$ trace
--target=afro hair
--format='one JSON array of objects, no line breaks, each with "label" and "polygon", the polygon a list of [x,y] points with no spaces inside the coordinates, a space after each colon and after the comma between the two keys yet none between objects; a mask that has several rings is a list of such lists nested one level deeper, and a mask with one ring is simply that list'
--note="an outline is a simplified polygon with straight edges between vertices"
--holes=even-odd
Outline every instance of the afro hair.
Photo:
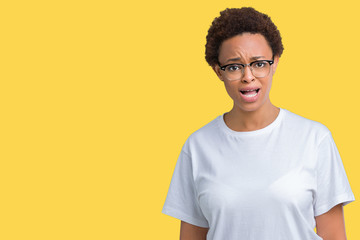
[{"label": "afro hair", "polygon": [[245,7],[241,8],[228,8],[220,12],[220,16],[214,19],[208,31],[205,48],[205,58],[209,65],[212,66],[218,64],[219,49],[223,41],[232,37],[246,32],[255,34],[256,33],[262,34],[264,36],[272,50],[273,56],[276,56],[280,57],[284,49],[279,31],[273,22],[272,22],[270,17],[265,14],[259,12],[253,8],[249,7]]}]

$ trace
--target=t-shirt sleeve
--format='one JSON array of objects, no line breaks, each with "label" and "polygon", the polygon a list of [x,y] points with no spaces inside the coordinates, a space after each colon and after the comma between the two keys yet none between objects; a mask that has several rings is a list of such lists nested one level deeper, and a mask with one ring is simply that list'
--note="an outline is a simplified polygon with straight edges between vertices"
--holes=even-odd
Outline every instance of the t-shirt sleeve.
[{"label": "t-shirt sleeve", "polygon": [[184,146],[178,158],[167,195],[162,211],[165,214],[174,217],[190,224],[206,228],[209,227],[208,223],[201,210],[198,202],[194,180],[193,176],[191,158],[188,153],[184,152]]},{"label": "t-shirt sleeve", "polygon": [[321,141],[318,147],[317,163],[316,167],[317,175],[317,188],[315,196],[314,212],[315,216],[317,216],[327,212],[333,207],[341,203],[344,206],[355,200],[355,198],[350,186],[342,161],[337,148],[330,132],[321,140]]}]

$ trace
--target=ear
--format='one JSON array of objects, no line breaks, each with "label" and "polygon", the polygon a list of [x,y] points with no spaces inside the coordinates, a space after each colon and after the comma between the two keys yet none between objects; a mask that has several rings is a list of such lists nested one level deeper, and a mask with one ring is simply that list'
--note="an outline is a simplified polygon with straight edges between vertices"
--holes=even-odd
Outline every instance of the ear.
[{"label": "ear", "polygon": [[277,68],[279,60],[279,56],[275,55],[277,56],[274,56],[274,63],[272,64],[273,70],[273,74],[274,74]]},{"label": "ear", "polygon": [[218,77],[221,81],[225,81],[223,80],[222,71],[219,66],[220,65],[215,64],[217,65],[215,65],[212,67],[214,71]]}]

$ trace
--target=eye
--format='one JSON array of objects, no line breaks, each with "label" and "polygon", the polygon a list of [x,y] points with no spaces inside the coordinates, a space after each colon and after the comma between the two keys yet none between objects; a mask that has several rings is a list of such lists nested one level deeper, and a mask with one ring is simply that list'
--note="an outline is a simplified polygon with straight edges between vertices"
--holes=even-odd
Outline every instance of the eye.
[{"label": "eye", "polygon": [[226,70],[230,72],[241,71],[242,67],[242,65],[233,64],[235,65],[230,65],[226,67]]},{"label": "eye", "polygon": [[256,68],[262,68],[266,67],[267,63],[268,62],[262,61],[257,61],[259,62],[254,62],[253,67]]}]

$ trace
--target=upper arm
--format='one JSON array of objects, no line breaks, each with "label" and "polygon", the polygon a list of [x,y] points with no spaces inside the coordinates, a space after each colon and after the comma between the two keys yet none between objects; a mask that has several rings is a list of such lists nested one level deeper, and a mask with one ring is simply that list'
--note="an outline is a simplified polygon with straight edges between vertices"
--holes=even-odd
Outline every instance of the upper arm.
[{"label": "upper arm", "polygon": [[346,240],[345,224],[342,204],[338,204],[330,210],[329,211],[325,213],[315,217],[317,234],[325,240]]},{"label": "upper arm", "polygon": [[206,240],[206,236],[208,231],[208,228],[199,227],[188,223],[183,221],[181,221],[180,236],[180,240]]}]

